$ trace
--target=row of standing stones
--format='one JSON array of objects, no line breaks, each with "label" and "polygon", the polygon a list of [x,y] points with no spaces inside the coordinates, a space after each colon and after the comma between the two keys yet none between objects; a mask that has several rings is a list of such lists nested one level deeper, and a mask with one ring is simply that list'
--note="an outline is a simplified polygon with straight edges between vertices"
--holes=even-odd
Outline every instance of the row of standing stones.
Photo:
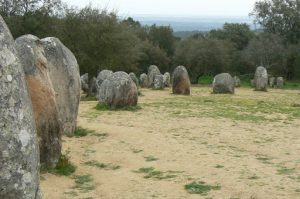
[{"label": "row of standing stones", "polygon": [[37,199],[41,198],[39,187],[39,174],[40,166],[47,169],[55,167],[61,154],[61,134],[71,135],[75,132],[80,96],[80,78],[79,67],[75,57],[70,50],[65,47],[57,38],[50,38],[40,39],[32,35],[24,35],[14,40],[7,26],[0,15],[0,198],[11,199]]},{"label": "row of standing stones", "polygon": [[[281,77],[270,77],[269,79],[268,74],[266,68],[259,66],[256,70],[253,81],[252,79],[251,82],[251,86],[257,91],[267,91],[268,86],[273,87],[279,88],[283,88],[284,86],[284,79]],[[241,83],[239,78],[236,76],[232,77],[229,73],[223,73],[214,77],[213,84],[213,93],[228,93],[233,94],[235,93],[235,89],[236,87],[240,87]]]},{"label": "row of standing stones", "polygon": [[[148,69],[148,75],[144,73],[140,75],[140,79],[133,73],[117,72],[113,73],[112,71],[108,70],[104,70],[99,73],[97,77],[92,79],[93,84],[89,84],[89,78],[88,74],[81,75],[81,80],[82,90],[86,92],[90,91],[89,85],[95,85],[96,89],[95,93],[94,93],[101,104],[105,104],[113,108],[122,108],[128,106],[136,106],[138,102],[138,87],[147,88],[151,88],[157,90],[161,90],[171,85],[171,75],[167,71],[163,76],[158,67],[152,64]],[[190,95],[190,87],[191,85],[188,73],[184,66],[179,66],[174,70],[172,78],[173,82],[172,86],[174,94]]]},{"label": "row of standing stones", "polygon": [[[143,88],[151,88],[156,90],[160,90],[170,86],[172,81],[172,90],[174,94],[190,95],[190,87],[191,85],[188,73],[184,66],[178,66],[174,71],[172,75],[172,80],[169,72],[162,75],[158,67],[152,64],[148,69],[148,74],[141,74],[139,80],[134,73],[128,74],[124,72],[118,72],[114,73],[108,70],[104,70],[99,73],[97,77],[93,79],[93,84],[95,88],[95,92],[100,103],[106,104],[113,108],[118,108],[128,106],[133,106],[137,105],[138,97],[138,90],[139,86]],[[235,94],[235,88],[241,86],[241,80],[236,76],[232,77],[229,73],[223,73],[215,76],[212,84],[213,88],[213,93],[217,94],[222,93],[226,93]],[[274,84],[275,78],[268,78],[267,70],[261,66],[256,69],[254,80],[252,80],[253,87],[258,91],[267,91],[268,83],[270,83],[271,88]],[[84,74],[81,78],[83,90],[89,90],[88,85],[89,80],[88,78],[88,74]],[[278,77],[276,84],[278,88],[282,88],[284,81],[282,77]]]}]

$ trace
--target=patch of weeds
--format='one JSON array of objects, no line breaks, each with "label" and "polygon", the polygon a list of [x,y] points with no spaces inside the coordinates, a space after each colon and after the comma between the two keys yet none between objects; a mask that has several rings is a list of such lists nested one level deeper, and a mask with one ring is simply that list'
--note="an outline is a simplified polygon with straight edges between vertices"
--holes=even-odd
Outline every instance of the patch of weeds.
[{"label": "patch of weeds", "polygon": [[77,138],[87,136],[88,134],[92,134],[96,132],[93,130],[86,129],[81,127],[77,127],[74,133],[74,136]]},{"label": "patch of weeds", "polygon": [[147,167],[145,168],[141,168],[137,171],[135,171],[133,172],[147,174],[143,177],[147,179],[152,178],[160,180],[174,178],[178,176],[173,173],[177,173],[173,171],[168,171],[166,172],[155,170],[155,168],[151,167]]},{"label": "patch of weeds", "polygon": [[224,166],[222,165],[216,165],[215,168],[224,168]]},{"label": "patch of weeds", "polygon": [[90,184],[93,180],[92,176],[90,175],[82,175],[80,176],[76,176],[74,177],[76,185],[72,188],[74,188],[82,192],[82,193],[86,193],[90,191],[95,189],[95,187],[94,186]]},{"label": "patch of weeds", "polygon": [[80,102],[81,101],[98,101],[95,95],[84,95],[86,96],[81,96]]},{"label": "patch of weeds", "polygon": [[185,185],[185,189],[189,192],[187,193],[194,194],[206,195],[212,190],[220,190],[221,188],[221,186],[219,185],[214,186],[206,184],[205,182],[200,181],[198,182],[193,182],[189,184]]},{"label": "patch of weeds", "polygon": [[256,159],[260,161],[265,164],[273,164],[269,161],[272,160],[272,158],[267,156],[268,155],[257,154],[256,157]]},{"label": "patch of weeds", "polygon": [[157,161],[159,159],[153,156],[147,156],[145,157],[144,157],[147,162],[153,161]]},{"label": "patch of weeds", "polygon": [[95,133],[91,134],[91,136],[95,136],[100,138],[104,138],[103,139],[107,137],[109,134],[107,133]]},{"label": "patch of weeds", "polygon": [[78,196],[78,193],[75,191],[70,191],[68,192],[64,192],[64,194],[69,195],[74,197]]},{"label": "patch of weeds", "polygon": [[62,154],[60,157],[58,162],[55,168],[50,171],[58,175],[69,176],[75,172],[76,168],[70,161],[70,157],[69,155],[70,151],[67,151],[66,154]]},{"label": "patch of weeds", "polygon": [[133,153],[139,153],[143,152],[143,150],[133,149]]},{"label": "patch of weeds", "polygon": [[282,167],[276,171],[279,173],[277,174],[282,175],[289,175],[294,173],[295,172],[295,168],[292,168]]},{"label": "patch of weeds", "polygon": [[120,166],[111,164],[107,164],[101,163],[95,160],[90,161],[83,163],[88,166],[96,167],[100,169],[111,170],[116,170],[121,168]]},{"label": "patch of weeds", "polygon": [[95,110],[102,111],[126,111],[135,112],[141,110],[141,107],[137,105],[138,106],[129,106],[120,108],[116,107],[118,108],[110,107],[109,105],[101,103],[98,103],[95,108],[97,109]]},{"label": "patch of weeds", "polygon": [[255,180],[259,179],[259,177],[255,175],[251,176],[247,178],[251,180]]}]

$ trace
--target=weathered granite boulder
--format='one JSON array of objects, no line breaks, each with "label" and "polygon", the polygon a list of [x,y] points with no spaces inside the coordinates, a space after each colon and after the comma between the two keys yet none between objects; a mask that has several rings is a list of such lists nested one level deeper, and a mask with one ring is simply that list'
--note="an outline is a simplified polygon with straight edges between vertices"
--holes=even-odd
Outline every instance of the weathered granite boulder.
[{"label": "weathered granite boulder", "polygon": [[43,168],[54,168],[59,160],[61,153],[61,123],[60,123],[57,109],[55,93],[49,76],[47,59],[46,59],[43,47],[39,38],[32,35],[25,35],[16,39],[16,48],[20,57],[20,61],[24,69],[27,84],[32,103],[39,144],[40,156],[40,161]]},{"label": "weathered granite boulder", "polygon": [[235,87],[240,87],[241,86],[241,82],[239,77],[235,76],[234,77]]},{"label": "weathered granite boulder", "polygon": [[147,74],[144,73],[140,75],[140,86],[143,88],[147,88],[148,86],[148,78]]},{"label": "weathered granite boulder", "polygon": [[9,30],[1,16],[0,17],[0,199],[40,199],[39,182],[39,151],[37,138],[32,107],[26,84],[24,72],[18,58],[13,38]]},{"label": "weathered granite boulder", "polygon": [[284,87],[284,78],[282,77],[277,77],[276,82],[276,87],[280,89],[283,89]]},{"label": "weathered granite boulder", "polygon": [[96,95],[97,93],[97,87],[98,89],[97,84],[97,78],[93,77],[89,82],[89,94]]},{"label": "weathered granite boulder", "polygon": [[161,75],[161,73],[157,66],[153,65],[151,65],[148,69],[148,86],[149,88],[153,88],[154,86],[154,80],[156,75]]},{"label": "weathered granite boulder", "polygon": [[96,87],[97,85],[97,90],[99,90],[101,86],[102,83],[109,77],[114,73],[110,70],[103,70],[98,74],[97,78]]},{"label": "weathered granite boulder", "polygon": [[107,78],[101,85],[99,92],[99,101],[100,103],[109,105],[112,108],[121,108],[129,106],[136,106],[138,101],[138,90],[136,85],[132,80],[127,73],[123,72],[117,72]]},{"label": "weathered granite boulder", "polygon": [[217,94],[226,93],[234,94],[235,90],[235,82],[231,75],[227,73],[223,73],[214,77],[213,84],[213,93]]},{"label": "weathered granite boulder", "polygon": [[270,77],[269,80],[269,86],[272,88],[276,87],[275,86],[275,77]]},{"label": "weathered granite boulder", "polygon": [[162,75],[156,75],[154,79],[154,84],[153,89],[158,90],[163,90],[164,88],[164,84],[163,79],[164,81],[164,76]]},{"label": "weathered granite boulder", "polygon": [[130,73],[129,74],[129,75],[132,80],[136,85],[138,88],[139,86],[139,81],[136,75],[132,72]]},{"label": "weathered granite boulder", "polygon": [[48,61],[48,68],[53,87],[56,93],[56,100],[59,114],[59,118],[62,124],[63,133],[67,135],[72,136],[76,128],[76,123],[78,112],[80,97],[80,91],[81,87],[80,78],[79,67],[76,59],[72,52],[68,48],[63,45],[59,39],[51,37],[52,38],[46,38],[41,40],[44,47],[45,54]]},{"label": "weathered granite boulder", "polygon": [[81,79],[81,88],[86,94],[89,90],[89,75],[90,74],[86,73],[80,77]]},{"label": "weathered granite boulder", "polygon": [[191,85],[189,76],[187,71],[185,67],[183,66],[178,66],[174,71],[172,77],[173,81],[173,85],[172,89],[174,94],[190,95],[190,87]]},{"label": "weathered granite boulder", "polygon": [[256,69],[256,70],[255,74],[254,79],[255,90],[258,91],[267,91],[268,81],[268,75],[267,71],[264,67],[260,66]]},{"label": "weathered granite boulder", "polygon": [[171,76],[169,72],[166,72],[163,76],[163,82],[165,87],[169,87],[170,85]]}]

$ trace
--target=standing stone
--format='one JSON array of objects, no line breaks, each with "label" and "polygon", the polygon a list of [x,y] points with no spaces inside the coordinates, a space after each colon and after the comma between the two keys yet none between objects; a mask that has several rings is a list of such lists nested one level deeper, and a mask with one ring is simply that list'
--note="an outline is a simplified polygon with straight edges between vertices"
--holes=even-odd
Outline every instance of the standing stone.
[{"label": "standing stone", "polygon": [[240,77],[234,76],[235,87],[240,87],[241,86],[241,82],[239,78]]},{"label": "standing stone", "polygon": [[97,80],[94,76],[90,81],[89,79],[89,94],[93,95],[94,97],[97,93]]},{"label": "standing stone", "polygon": [[114,73],[110,70],[103,70],[98,74],[97,78],[96,87],[97,85],[97,90],[99,90],[101,86],[102,83],[109,77]]},{"label": "standing stone", "polygon": [[283,77],[277,77],[276,82],[276,84],[277,88],[282,89],[284,88],[284,81]]},{"label": "standing stone", "polygon": [[234,94],[235,90],[235,81],[230,74],[226,73],[222,73],[214,77],[213,84],[213,93],[218,94],[227,93]]},{"label": "standing stone", "polygon": [[138,88],[139,86],[139,81],[136,75],[132,72],[130,73],[129,74],[129,75],[132,80],[136,85]]},{"label": "standing stone", "polygon": [[158,90],[163,90],[164,88],[164,84],[163,79],[164,81],[164,76],[162,75],[156,75],[154,79],[154,84],[153,89]]},{"label": "standing stone", "polygon": [[267,91],[268,79],[268,75],[267,71],[264,67],[260,66],[259,66],[256,70],[255,74],[254,79],[255,90],[258,91]]},{"label": "standing stone", "polygon": [[90,74],[86,73],[80,77],[81,79],[81,88],[86,94],[89,90],[89,75]]},{"label": "standing stone", "polygon": [[138,101],[138,90],[136,85],[131,79],[127,73],[123,72],[117,72],[107,78],[101,85],[99,92],[99,102],[103,104],[105,104],[111,107],[112,108],[121,108],[129,106],[136,106]]},{"label": "standing stone", "polygon": [[141,88],[147,88],[148,86],[148,78],[147,74],[144,73],[140,75],[140,84]]},{"label": "standing stone", "polygon": [[170,83],[171,77],[169,72],[166,72],[163,76],[163,82],[165,87],[169,87],[170,85]]},{"label": "standing stone", "polygon": [[156,75],[161,75],[161,73],[157,66],[153,65],[151,65],[148,69],[148,86],[149,88],[153,88],[154,86],[154,80]]},{"label": "standing stone", "polygon": [[274,88],[275,84],[275,77],[270,77],[269,80],[269,86],[272,88]]},{"label": "standing stone", "polygon": [[173,88],[172,86],[173,94],[191,95],[190,94],[190,87],[191,85],[188,73],[185,67],[183,66],[179,66],[174,70],[172,80],[173,78]]},{"label": "standing stone", "polygon": [[16,39],[16,48],[18,52],[22,66],[24,68],[26,80],[32,103],[37,133],[39,139],[40,161],[43,168],[54,168],[59,160],[61,153],[61,125],[58,114],[56,102],[55,93],[49,76],[47,59],[46,59],[43,47],[39,38],[32,35],[25,35]]},{"label": "standing stone", "polygon": [[39,182],[39,151],[37,137],[35,128],[34,119],[30,98],[27,89],[24,72],[18,58],[13,38],[9,30],[1,16],[0,17],[0,199],[40,199]]},{"label": "standing stone", "polygon": [[56,93],[56,100],[59,114],[59,118],[62,124],[63,133],[67,135],[72,136],[76,128],[76,123],[77,118],[80,99],[80,88],[81,90],[79,67],[76,59],[72,52],[68,48],[63,45],[59,39],[51,37],[52,38],[46,38],[41,40],[44,47],[45,54],[48,61],[48,68],[53,87]]}]

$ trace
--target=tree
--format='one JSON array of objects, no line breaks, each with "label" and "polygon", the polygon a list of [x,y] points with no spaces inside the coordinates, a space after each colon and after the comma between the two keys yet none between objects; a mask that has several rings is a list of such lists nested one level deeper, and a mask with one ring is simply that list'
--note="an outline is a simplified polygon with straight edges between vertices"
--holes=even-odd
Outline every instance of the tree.
[{"label": "tree", "polygon": [[176,38],[174,37],[172,28],[169,26],[160,26],[152,25],[149,29],[149,40],[155,45],[157,45],[166,52],[168,56],[172,56],[174,54],[175,48],[175,42]]},{"label": "tree", "polygon": [[251,65],[254,71],[257,66],[262,66],[266,67],[269,71],[275,75],[282,75],[287,73],[286,69],[287,65],[286,60],[286,51],[283,40],[277,35],[269,33],[261,33],[261,34],[252,40],[250,41],[249,45],[245,50],[243,54],[245,59],[247,63]]},{"label": "tree", "polygon": [[234,48],[232,43],[227,41],[210,38],[203,38],[199,39],[189,38],[191,39],[181,41],[178,45],[176,49],[175,56],[174,60],[177,64],[186,66],[187,70],[188,70],[191,77],[192,82],[197,82],[198,78],[203,75],[208,75],[212,76],[222,72],[230,72],[231,70],[232,60],[233,56]]},{"label": "tree", "polygon": [[262,26],[266,32],[280,35],[285,38],[287,42],[292,43],[298,43],[300,36],[300,0],[265,0],[263,1],[259,1],[255,3],[254,11],[250,14],[256,17],[256,22]]},{"label": "tree", "polygon": [[249,25],[245,24],[233,23],[225,23],[223,27],[223,29],[215,30],[210,31],[209,36],[215,38],[222,40],[227,40],[233,42],[235,46],[238,50],[242,50],[243,49],[247,46],[249,42],[254,36],[254,34],[250,29]]}]

